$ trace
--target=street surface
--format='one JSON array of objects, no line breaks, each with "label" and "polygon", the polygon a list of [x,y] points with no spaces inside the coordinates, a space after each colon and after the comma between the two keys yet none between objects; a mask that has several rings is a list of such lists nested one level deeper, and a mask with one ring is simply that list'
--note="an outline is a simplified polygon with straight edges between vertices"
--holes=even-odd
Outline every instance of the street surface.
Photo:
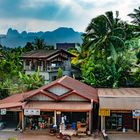
[{"label": "street surface", "polygon": [[[8,140],[8,138],[13,137],[18,139],[16,140],[59,140],[55,137],[57,136],[51,136],[47,134],[32,133],[28,132],[29,133],[12,132],[4,132],[0,131],[0,140]],[[140,140],[140,134],[109,134],[109,136],[110,140]],[[94,140],[94,139],[93,136],[85,136],[77,137],[79,136],[75,136],[71,138],[73,139],[71,140]],[[95,140],[103,140],[103,138],[96,138]]]}]

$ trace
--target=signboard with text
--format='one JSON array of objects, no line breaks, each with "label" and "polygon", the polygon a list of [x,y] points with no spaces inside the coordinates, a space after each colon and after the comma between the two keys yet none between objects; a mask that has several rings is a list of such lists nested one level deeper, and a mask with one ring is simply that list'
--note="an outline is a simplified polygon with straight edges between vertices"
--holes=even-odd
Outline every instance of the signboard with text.
[{"label": "signboard with text", "polygon": [[110,116],[110,110],[108,109],[99,109],[99,116]]},{"label": "signboard with text", "polygon": [[133,118],[140,118],[140,110],[133,110],[132,113]]},{"label": "signboard with text", "polygon": [[26,116],[39,115],[40,115],[40,109],[24,109],[24,115]]},{"label": "signboard with text", "polygon": [[1,115],[6,115],[6,109],[1,109],[0,112]]}]

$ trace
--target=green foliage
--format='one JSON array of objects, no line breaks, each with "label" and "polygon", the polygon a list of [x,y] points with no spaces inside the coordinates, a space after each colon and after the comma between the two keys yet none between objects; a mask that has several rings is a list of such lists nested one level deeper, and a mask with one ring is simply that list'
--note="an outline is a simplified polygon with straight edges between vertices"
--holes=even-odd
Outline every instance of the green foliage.
[{"label": "green foliage", "polygon": [[6,98],[8,95],[9,97],[9,93],[8,89],[2,89],[0,86],[0,100]]},{"label": "green foliage", "polygon": [[112,12],[106,12],[105,15],[101,15],[92,19],[88,26],[84,35],[84,41],[81,49],[86,48],[87,54],[88,54],[84,59],[82,65],[81,63],[82,78],[84,82],[95,87],[110,87],[114,88],[118,87],[135,86],[139,86],[140,81],[139,76],[139,70],[140,68],[135,68],[136,64],[139,63],[139,51],[140,53],[139,46],[139,37],[137,38],[133,38],[132,40],[134,30],[134,26],[130,26],[125,22],[121,21],[118,17],[118,12],[116,12],[116,16],[115,19]]},{"label": "green foliage", "polygon": [[36,89],[40,87],[44,84],[44,80],[43,79],[40,75],[40,71],[38,68],[38,71],[33,73],[33,74],[28,75],[25,73],[26,74],[19,72],[19,77],[20,85],[23,87],[21,88],[25,88],[22,90],[29,90]]},{"label": "green foliage", "polygon": [[63,75],[63,70],[59,67],[58,69],[57,78],[61,78]]},{"label": "green foliage", "polygon": [[140,7],[139,5],[138,9],[134,9],[134,13],[131,13],[127,15],[129,16],[134,20],[131,22],[137,25],[140,25]]}]

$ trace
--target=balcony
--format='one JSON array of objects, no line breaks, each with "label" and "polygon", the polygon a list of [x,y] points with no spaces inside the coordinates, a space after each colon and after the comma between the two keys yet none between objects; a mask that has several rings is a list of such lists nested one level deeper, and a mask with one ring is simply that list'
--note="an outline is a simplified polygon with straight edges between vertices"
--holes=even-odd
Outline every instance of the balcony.
[{"label": "balcony", "polygon": [[42,66],[38,66],[37,68],[37,66],[35,67],[31,66],[33,67],[27,66],[25,66],[24,69],[26,71],[37,71],[38,69],[39,68],[41,72],[46,72],[44,71],[49,72],[53,72],[58,71],[59,67],[60,68],[63,70],[67,69],[63,66],[47,66],[46,68]]},{"label": "balcony", "polygon": [[50,72],[57,71],[58,71],[59,67],[60,68],[63,70],[65,70],[65,67],[63,66],[54,66],[56,67],[52,66],[47,66],[46,71]]}]

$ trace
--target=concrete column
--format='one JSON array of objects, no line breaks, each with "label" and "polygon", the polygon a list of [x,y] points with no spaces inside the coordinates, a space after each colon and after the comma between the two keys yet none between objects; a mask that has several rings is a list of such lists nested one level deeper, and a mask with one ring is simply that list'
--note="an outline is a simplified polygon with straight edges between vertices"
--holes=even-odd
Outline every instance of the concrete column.
[{"label": "concrete column", "polygon": [[57,121],[56,117],[57,117],[56,113],[57,111],[55,109],[54,114],[54,125],[56,125],[56,121]]},{"label": "concrete column", "polygon": [[101,130],[105,129],[105,116],[101,116]]},{"label": "concrete column", "polygon": [[24,130],[25,126],[24,114],[24,110],[22,110],[22,130]]},{"label": "concrete column", "polygon": [[89,112],[89,130],[91,133],[92,129],[92,118],[91,114],[92,114],[90,110]]},{"label": "concrete column", "polygon": [[140,126],[139,125],[139,118],[137,118],[137,133],[139,133]]},{"label": "concrete column", "polygon": [[29,64],[29,70],[31,70],[32,65],[32,61],[30,59]]},{"label": "concrete column", "polygon": [[101,116],[101,130],[103,130],[103,116]]}]

